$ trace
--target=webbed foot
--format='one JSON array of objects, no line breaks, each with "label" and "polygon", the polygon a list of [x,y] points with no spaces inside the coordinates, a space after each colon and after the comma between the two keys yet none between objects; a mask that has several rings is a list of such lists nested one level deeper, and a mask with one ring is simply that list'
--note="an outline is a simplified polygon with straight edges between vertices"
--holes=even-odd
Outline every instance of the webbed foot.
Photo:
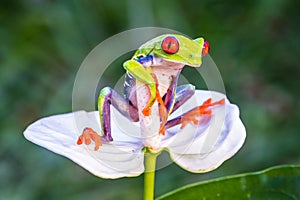
[{"label": "webbed foot", "polygon": [[87,145],[90,145],[92,140],[93,142],[94,140],[95,145],[94,149],[95,151],[99,150],[99,147],[102,146],[102,141],[101,143],[100,135],[95,131],[91,128],[85,128],[82,133],[79,137],[77,141],[77,144],[80,145],[83,143]]},{"label": "webbed foot", "polygon": [[201,105],[191,110],[184,114],[183,115],[181,118],[181,123],[180,121],[181,127],[179,128],[183,129],[187,124],[192,123],[195,125],[199,124],[199,117],[202,115],[211,115],[212,113],[211,108],[214,106],[220,105],[224,105],[225,104],[225,100],[224,98],[218,101],[214,102],[213,103],[211,98],[210,98],[207,100]]}]

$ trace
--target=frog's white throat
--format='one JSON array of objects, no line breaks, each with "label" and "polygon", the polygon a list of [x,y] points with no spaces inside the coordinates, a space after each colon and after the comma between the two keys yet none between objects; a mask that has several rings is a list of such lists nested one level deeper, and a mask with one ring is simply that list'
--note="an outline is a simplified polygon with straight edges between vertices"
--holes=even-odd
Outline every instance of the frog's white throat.
[{"label": "frog's white throat", "polygon": [[159,84],[158,87],[161,96],[162,96],[166,93],[171,84],[171,83],[175,83],[173,79],[178,77],[181,72],[181,71],[185,64],[173,62],[162,59],[155,57],[153,59],[152,67],[151,65],[152,70],[156,77]]}]

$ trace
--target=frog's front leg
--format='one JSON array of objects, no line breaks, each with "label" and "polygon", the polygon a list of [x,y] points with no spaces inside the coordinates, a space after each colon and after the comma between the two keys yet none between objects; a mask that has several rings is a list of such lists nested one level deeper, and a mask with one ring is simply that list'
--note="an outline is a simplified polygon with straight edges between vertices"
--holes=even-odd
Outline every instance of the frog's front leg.
[{"label": "frog's front leg", "polygon": [[156,99],[156,83],[154,79],[151,74],[151,68],[149,67],[145,68],[142,64],[135,60],[127,60],[123,65],[126,70],[136,79],[139,81],[148,85],[150,93],[150,97],[145,107],[142,111],[142,112],[144,116],[149,116],[151,111],[151,108],[154,103]]}]

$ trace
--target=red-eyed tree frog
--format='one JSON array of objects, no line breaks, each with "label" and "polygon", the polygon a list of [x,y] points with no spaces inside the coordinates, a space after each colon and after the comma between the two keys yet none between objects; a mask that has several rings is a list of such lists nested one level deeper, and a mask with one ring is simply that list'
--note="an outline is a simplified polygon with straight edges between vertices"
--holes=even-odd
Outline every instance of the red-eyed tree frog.
[{"label": "red-eyed tree frog", "polygon": [[[205,114],[211,114],[210,107],[224,104],[224,99],[214,102],[210,98],[201,105],[197,106],[193,109],[171,120],[168,120],[169,115],[176,110],[189,99],[193,96],[195,90],[194,86],[189,84],[177,87],[178,78],[182,70],[185,65],[193,67],[200,67],[202,61],[202,57],[208,54],[210,48],[209,43],[202,38],[198,38],[193,40],[178,34],[164,34],[153,39],[145,43],[138,49],[130,60],[124,62],[123,66],[127,72],[124,85],[124,97],[109,87],[106,87],[101,90],[98,100],[98,106],[103,134],[107,141],[113,141],[111,133],[111,125],[110,106],[114,107],[122,114],[134,122],[139,121],[138,104],[136,94],[136,86],[138,81],[148,86],[146,93],[148,93],[148,97],[146,105],[142,110],[143,116],[149,116],[151,112],[151,108],[156,100],[159,105],[159,112],[161,124],[160,129],[158,134],[164,135],[166,129],[181,124],[181,129],[189,123],[198,124],[197,116]],[[89,145],[92,139],[96,145],[95,150],[101,145],[100,136],[90,128],[85,128],[83,133],[79,138],[77,142],[79,144],[84,143]]]}]

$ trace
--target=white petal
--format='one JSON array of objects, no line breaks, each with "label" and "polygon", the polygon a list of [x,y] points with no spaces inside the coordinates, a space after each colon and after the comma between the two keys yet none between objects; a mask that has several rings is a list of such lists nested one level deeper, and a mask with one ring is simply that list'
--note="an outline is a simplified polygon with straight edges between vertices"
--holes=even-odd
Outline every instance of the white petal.
[{"label": "white petal", "polygon": [[[239,111],[238,107],[232,104],[227,99],[224,106],[218,107],[213,109],[213,115],[203,119],[203,123],[198,128],[192,125],[188,125],[176,134],[174,134],[174,128],[172,131],[173,135],[169,133],[169,135],[165,141],[163,141],[165,147],[169,149],[172,160],[185,169],[192,172],[205,172],[210,171],[220,166],[223,162],[231,157],[240,149],[244,142],[246,135],[245,128],[239,117]],[[216,92],[202,91],[197,90],[195,95],[198,101],[197,105],[201,105],[203,101],[211,97],[215,100],[219,100],[226,97],[222,94]],[[187,102],[185,111],[190,109],[195,106],[195,103]]]},{"label": "white petal", "polygon": [[72,113],[57,115],[41,119],[30,125],[24,132],[25,137],[32,142],[70,159],[95,175],[104,178],[117,178],[124,177],[137,176],[144,172],[143,159],[143,153],[141,152],[142,144],[136,139],[122,133],[122,131],[113,123],[113,136],[115,141],[111,143],[104,143],[97,152],[93,150],[94,146],[93,144],[87,146],[83,144],[79,145],[76,144],[78,137],[85,127],[90,127],[100,133],[100,128],[98,112],[91,112],[79,111]]}]

